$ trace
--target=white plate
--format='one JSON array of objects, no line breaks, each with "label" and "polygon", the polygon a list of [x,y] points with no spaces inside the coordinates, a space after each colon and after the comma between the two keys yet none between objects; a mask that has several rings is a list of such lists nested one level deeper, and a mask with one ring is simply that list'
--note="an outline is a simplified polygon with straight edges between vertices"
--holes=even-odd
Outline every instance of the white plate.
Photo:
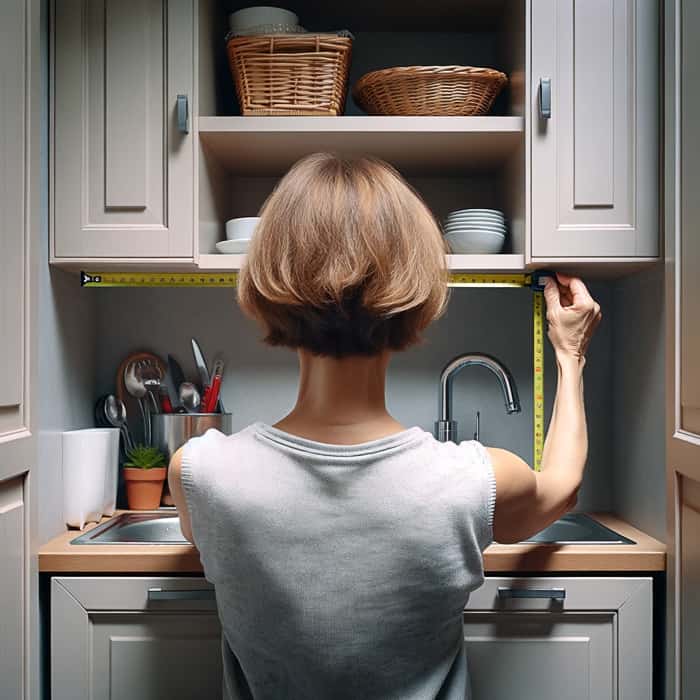
[{"label": "white plate", "polygon": [[227,240],[216,243],[217,252],[224,254],[242,254],[247,252],[251,239],[235,239],[233,240]]}]

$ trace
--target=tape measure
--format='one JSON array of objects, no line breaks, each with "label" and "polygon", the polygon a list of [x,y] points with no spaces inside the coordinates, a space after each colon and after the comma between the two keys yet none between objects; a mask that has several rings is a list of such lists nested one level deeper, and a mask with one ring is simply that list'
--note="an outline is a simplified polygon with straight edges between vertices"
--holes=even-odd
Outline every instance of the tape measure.
[{"label": "tape measure", "polygon": [[[543,298],[544,278],[553,274],[543,270],[532,274],[520,273],[466,273],[456,272],[450,273],[448,286],[459,288],[519,288],[530,287],[533,291],[533,465],[536,471],[540,471],[544,441],[544,307]],[[238,280],[238,272],[99,272],[93,273],[81,272],[81,286],[89,288],[120,287],[176,287],[235,287]]]}]

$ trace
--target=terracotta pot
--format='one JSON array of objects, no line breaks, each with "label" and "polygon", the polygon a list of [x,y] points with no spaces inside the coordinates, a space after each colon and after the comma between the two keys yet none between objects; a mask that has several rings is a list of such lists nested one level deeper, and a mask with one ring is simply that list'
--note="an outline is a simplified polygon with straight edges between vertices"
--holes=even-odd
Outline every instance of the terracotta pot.
[{"label": "terracotta pot", "polygon": [[129,467],[124,467],[124,476],[126,487],[128,506],[130,510],[153,510],[159,508],[164,483],[166,476],[167,470],[165,466],[148,469]]}]

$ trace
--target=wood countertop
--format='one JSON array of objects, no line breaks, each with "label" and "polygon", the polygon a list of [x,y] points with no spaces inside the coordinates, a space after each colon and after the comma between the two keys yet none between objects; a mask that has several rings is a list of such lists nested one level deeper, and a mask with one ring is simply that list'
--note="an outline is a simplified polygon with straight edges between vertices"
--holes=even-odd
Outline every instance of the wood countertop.
[{"label": "wood countertop", "polygon": [[[583,573],[594,572],[658,572],[666,570],[666,548],[664,544],[640,531],[612,514],[590,514],[598,521],[637,543],[632,545],[590,545],[492,544],[484,553],[484,567],[487,575],[501,572],[526,573],[557,572]],[[55,573],[104,573],[117,574],[150,573],[172,574],[201,573],[202,569],[198,551],[191,545],[71,545],[70,541],[82,533],[72,529],[58,536],[40,548],[38,555],[39,571]]]}]

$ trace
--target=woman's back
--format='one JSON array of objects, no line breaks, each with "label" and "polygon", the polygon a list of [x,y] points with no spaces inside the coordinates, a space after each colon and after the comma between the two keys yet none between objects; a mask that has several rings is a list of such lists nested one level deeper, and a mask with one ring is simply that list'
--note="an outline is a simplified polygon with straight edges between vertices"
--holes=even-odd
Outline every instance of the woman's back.
[{"label": "woman's back", "polygon": [[470,593],[484,581],[481,552],[491,541],[495,482],[487,452],[479,443],[442,444],[417,427],[359,445],[330,445],[300,438],[260,423],[228,438],[214,431],[189,443],[183,453],[181,477],[192,522],[192,531],[208,578],[214,583],[224,634],[226,680],[232,697],[279,698],[464,698],[468,686],[462,636],[462,611]]}]

